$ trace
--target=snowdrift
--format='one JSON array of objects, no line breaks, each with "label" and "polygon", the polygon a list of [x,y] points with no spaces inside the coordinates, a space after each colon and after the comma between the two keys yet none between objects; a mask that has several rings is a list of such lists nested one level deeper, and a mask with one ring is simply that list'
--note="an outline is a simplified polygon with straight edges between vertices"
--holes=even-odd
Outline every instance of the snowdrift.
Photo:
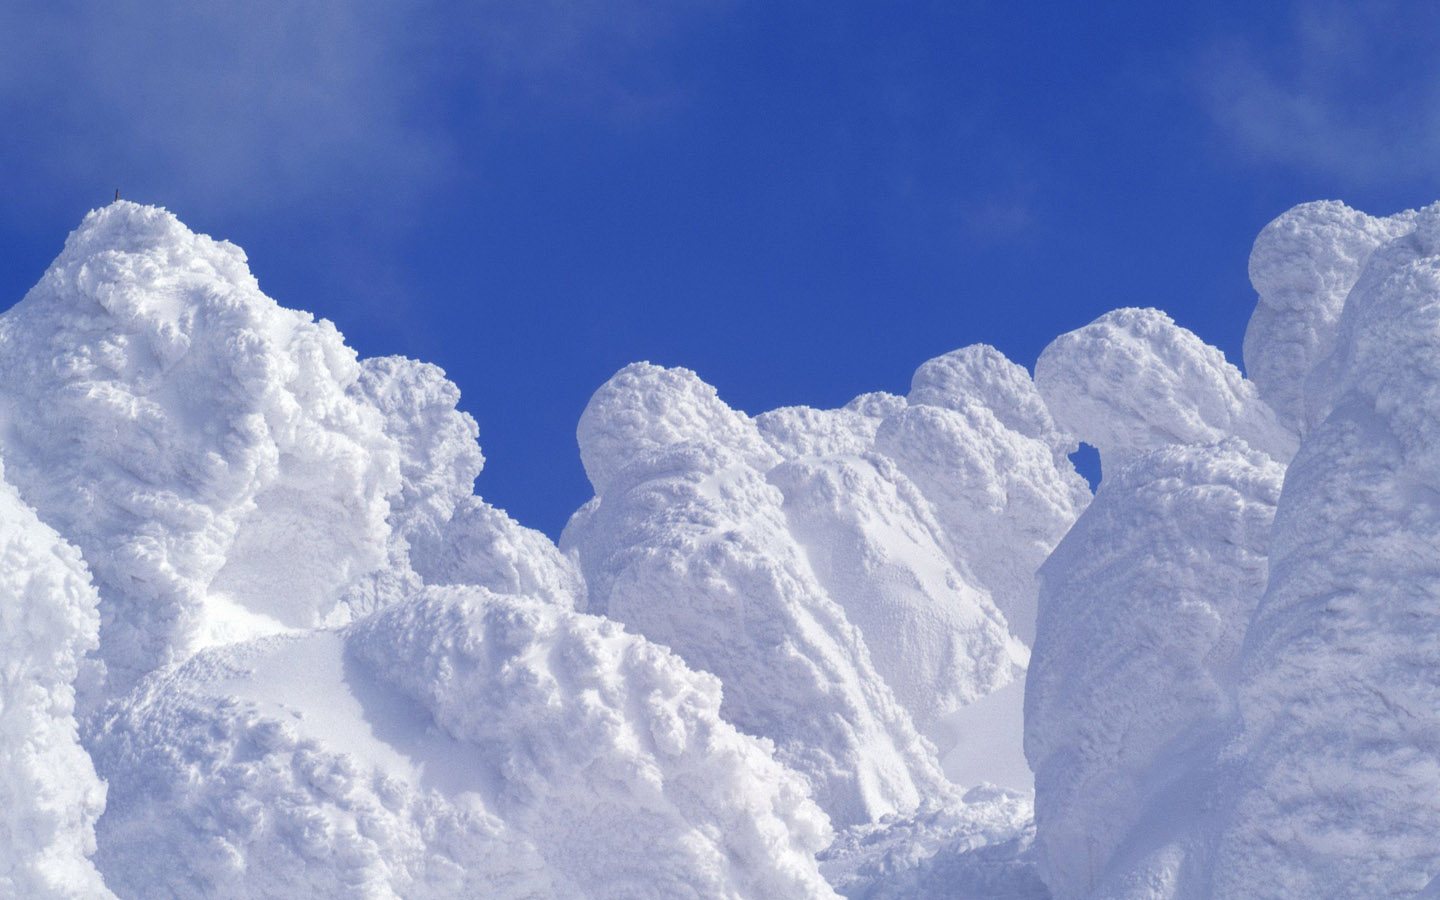
[{"label": "snowdrift", "polygon": [[[1440,888],[1440,643],[1440,207],[1376,219],[1332,202],[1297,207],[1264,229],[1250,262],[1259,301],[1245,338],[1246,375],[1158,310],[1120,309],[1051,343],[1030,373],[981,344],[922,363],[906,395],[866,393],[840,409],[783,408],[752,416],[730,407],[694,371],[634,363],[599,387],[578,424],[579,451],[596,496],[573,515],[557,545],[473,494],[484,459],[456,388],[437,367],[402,358],[358,359],[333,326],[261,294],[238,247],[192,233],[165,210],[121,202],[90,214],[34,289],[0,318],[0,800],[0,897],[963,898],[1177,900],[1436,896]],[[1067,457],[1083,441],[1099,449],[1104,477],[1094,497]]]}]

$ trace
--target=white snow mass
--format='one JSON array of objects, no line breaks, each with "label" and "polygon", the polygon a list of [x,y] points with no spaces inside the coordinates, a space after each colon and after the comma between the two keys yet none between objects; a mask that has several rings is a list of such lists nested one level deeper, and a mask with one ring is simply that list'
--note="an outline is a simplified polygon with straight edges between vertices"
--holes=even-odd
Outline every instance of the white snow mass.
[{"label": "white snow mass", "polygon": [[[1053,341],[1030,372],[987,345],[968,346],[920,364],[906,396],[868,392],[839,409],[735,410],[693,371],[633,363],[599,387],[577,424],[579,452],[594,492],[555,543],[473,494],[484,459],[457,389],[436,366],[397,357],[359,359],[334,326],[263,295],[236,246],[192,233],[165,210],[121,201],[89,214],[40,281],[0,322],[0,898],[596,898],[893,898],[897,900],[1312,900],[1440,896],[1440,235],[1440,206],[1378,219],[1333,202],[1301,205],[1266,226],[1249,262],[1258,302],[1244,341],[1245,373],[1157,309],[1119,309]],[[1094,497],[1068,458],[1082,441],[1099,449],[1104,477]]]}]

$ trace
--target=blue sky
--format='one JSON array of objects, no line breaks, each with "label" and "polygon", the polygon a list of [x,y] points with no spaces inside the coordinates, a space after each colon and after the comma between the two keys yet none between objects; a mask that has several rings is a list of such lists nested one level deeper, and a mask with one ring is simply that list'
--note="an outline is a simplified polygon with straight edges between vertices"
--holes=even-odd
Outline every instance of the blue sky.
[{"label": "blue sky", "polygon": [[113,194],[168,206],[192,227],[241,244],[267,294],[333,320],[363,355],[399,353],[439,363],[460,386],[488,458],[479,493],[553,535],[589,493],[574,443],[574,425],[591,392],[621,365],[639,359],[694,368],[732,404],[753,413],[784,404],[836,405],[865,390],[903,391],[920,361],[971,342],[990,342],[1027,367],[1051,338],[1119,305],[1158,305],[1239,363],[1240,339],[1254,299],[1245,274],[1249,245],[1264,223],[1298,201],[1332,197],[1379,214],[1440,199],[1440,10],[1424,3],[1055,3],[544,0],[281,2],[7,0],[0,24],[0,306],[20,299],[85,212]]}]

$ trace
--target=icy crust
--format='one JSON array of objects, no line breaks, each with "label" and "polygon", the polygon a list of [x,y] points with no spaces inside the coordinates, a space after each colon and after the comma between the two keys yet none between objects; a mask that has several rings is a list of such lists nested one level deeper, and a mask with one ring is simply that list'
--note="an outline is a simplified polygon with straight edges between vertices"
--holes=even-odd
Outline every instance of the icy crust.
[{"label": "icy crust", "polygon": [[1296,438],[1277,421],[1274,413],[1257,391],[1222,354],[1158,310],[1128,308],[1109,312],[1090,324],[1059,337],[1043,351],[1036,365],[1036,385],[1063,428],[1100,451],[1103,465],[1120,465],[1133,455],[1170,444],[1210,444],[1234,435],[1278,460],[1287,461],[1295,452]]},{"label": "icy crust", "polygon": [[889,817],[876,824],[855,827],[840,835],[820,856],[822,871],[842,896],[859,900],[1050,900],[1051,896],[1035,868],[1033,812],[1027,795],[985,786],[969,790],[961,801],[946,806],[925,808],[907,817]]},{"label": "icy crust", "polygon": [[112,897],[89,858],[95,848],[94,825],[105,805],[106,791],[79,739],[74,710],[74,687],[83,654],[95,647],[98,628],[97,597],[80,554],[37,518],[0,472],[0,655],[5,667],[0,684],[0,835],[0,896],[56,900]]},{"label": "icy crust", "polygon": [[409,563],[427,585],[473,585],[487,588],[497,593],[532,596],[571,609],[583,609],[586,593],[583,579],[574,560],[564,554],[542,533],[521,525],[503,511],[491,506],[477,497],[468,498],[456,508],[448,521],[433,530],[411,532],[409,542]]},{"label": "icy crust", "polygon": [[102,771],[122,787],[115,807],[101,820],[101,862],[120,896],[498,898],[834,897],[813,859],[831,838],[826,816],[806,797],[802,780],[777,765],[762,742],[739,734],[719,718],[720,686],[711,676],[692,673],[674,655],[606,621],[531,599],[501,596],[480,588],[433,588],[361,621],[346,633],[320,632],[204,652],[172,674],[147,681],[140,698],[111,719],[95,744]]},{"label": "icy crust", "polygon": [[1036,776],[1037,847],[1041,870],[1056,899],[1172,897],[1169,891],[1136,892],[1136,885],[1175,884],[1181,866],[1197,868],[1192,846],[1208,792],[1206,761],[1233,714],[1233,677],[1246,629],[1265,586],[1269,532],[1285,471],[1281,465],[1233,438],[1216,445],[1173,445],[1144,453],[1108,475],[1089,508],[1041,569],[1040,625],[1027,678],[1025,749]]},{"label": "icy crust", "polygon": [[473,497],[473,484],[485,462],[478,443],[478,427],[471,416],[456,409],[461,393],[438,366],[394,356],[363,360],[352,393],[383,415],[383,432],[396,442],[400,460],[400,490],[390,497],[390,522],[400,535],[436,530],[450,519],[455,508]]},{"label": "icy crust", "polygon": [[1324,378],[1311,377],[1306,406],[1325,415],[1310,429],[1287,477],[1271,541],[1270,580],[1246,643],[1240,697],[1242,733],[1227,759],[1234,768],[1227,802],[1234,812],[1219,833],[1213,876],[1215,897],[1413,897],[1440,875],[1440,855],[1433,838],[1440,826],[1440,778],[1434,762],[1440,747],[1435,709],[1440,709],[1439,579],[1435,563],[1440,536],[1440,393],[1440,209],[1432,207],[1415,216],[1415,230],[1373,251],[1343,308]]},{"label": "icy crust", "polygon": [[489,588],[499,593],[537,596],[573,609],[583,601],[583,583],[576,567],[545,535],[525,527],[472,494],[474,483],[484,464],[474,418],[456,409],[460,393],[438,367],[397,356],[363,360],[361,376],[351,391],[384,415],[384,433],[395,440],[400,456],[401,489],[390,497],[388,564],[347,592],[346,601],[353,613],[362,614],[404,597],[422,585],[470,584]]},{"label": "icy crust", "polygon": [[867,397],[856,409],[853,404],[841,409],[825,410],[802,406],[781,408],[757,415],[754,420],[762,436],[779,455],[787,460],[810,456],[861,455],[872,449],[878,427],[888,415],[906,407],[905,398],[886,394],[887,401]]},{"label": "icy crust", "polygon": [[401,489],[398,448],[383,432],[381,413],[351,396],[361,368],[331,324],[278,306],[260,292],[238,247],[193,234],[164,210],[121,202],[90,214],[38,285],[0,319],[0,434],[7,471],[27,503],[83,551],[101,595],[100,657],[107,663],[113,693],[199,647],[255,634],[310,627],[345,613],[340,601],[349,582],[386,564],[389,501]]},{"label": "icy crust", "polygon": [[1305,382],[1312,371],[1334,351],[1337,326],[1348,295],[1371,254],[1378,247],[1414,228],[1415,213],[1409,212],[1386,218],[1371,217],[1334,200],[1297,205],[1266,226],[1255,242],[1250,259],[1250,279],[1259,296],[1244,338],[1244,361],[1248,375],[1287,427],[1298,432],[1323,418],[1323,413],[1307,416],[1304,402]]}]

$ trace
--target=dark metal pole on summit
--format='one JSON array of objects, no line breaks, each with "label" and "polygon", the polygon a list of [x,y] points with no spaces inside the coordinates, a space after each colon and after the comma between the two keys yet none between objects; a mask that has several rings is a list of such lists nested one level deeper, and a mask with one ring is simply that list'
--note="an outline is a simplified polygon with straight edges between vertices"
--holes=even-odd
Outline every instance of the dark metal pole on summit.
[{"label": "dark metal pole on summit", "polygon": [[117,188],[115,192],[115,202],[118,202],[119,198],[119,189]]}]

